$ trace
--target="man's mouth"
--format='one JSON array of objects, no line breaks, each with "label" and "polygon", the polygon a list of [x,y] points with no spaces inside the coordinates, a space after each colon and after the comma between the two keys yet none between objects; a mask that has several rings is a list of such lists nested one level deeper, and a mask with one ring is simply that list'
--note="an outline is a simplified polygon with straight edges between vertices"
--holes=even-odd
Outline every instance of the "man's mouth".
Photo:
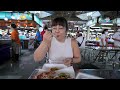
[{"label": "man's mouth", "polygon": [[59,35],[55,35],[58,37],[59,37]]}]

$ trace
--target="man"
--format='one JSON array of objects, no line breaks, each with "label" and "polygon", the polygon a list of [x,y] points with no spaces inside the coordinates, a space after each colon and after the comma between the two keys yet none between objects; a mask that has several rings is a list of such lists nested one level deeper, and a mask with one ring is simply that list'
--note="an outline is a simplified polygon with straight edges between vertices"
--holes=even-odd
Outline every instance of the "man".
[{"label": "man", "polygon": [[120,28],[119,26],[117,32],[114,33],[116,34],[114,34],[112,39],[114,40],[114,45],[115,47],[119,47],[120,49]]},{"label": "man", "polygon": [[17,26],[15,24],[11,24],[11,28],[12,30],[11,34],[12,46],[12,55],[13,61],[18,61],[19,59],[19,51],[20,43],[19,34],[17,30]]}]

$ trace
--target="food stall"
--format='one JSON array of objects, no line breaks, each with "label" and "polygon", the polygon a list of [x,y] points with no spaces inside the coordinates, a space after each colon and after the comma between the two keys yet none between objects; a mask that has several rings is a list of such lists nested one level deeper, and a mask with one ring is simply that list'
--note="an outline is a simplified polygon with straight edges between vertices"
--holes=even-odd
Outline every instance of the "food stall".
[{"label": "food stall", "polygon": [[44,27],[43,26],[42,20],[38,18],[39,17],[34,14],[28,13],[11,12],[0,12],[0,26],[3,26],[1,27],[0,28],[5,31],[7,28],[11,34],[11,32],[10,27],[11,23],[15,23],[17,26],[18,31],[19,33],[24,32],[24,38],[21,39],[21,35],[19,35],[21,42],[21,43],[23,47],[23,49],[28,49],[28,45],[30,38],[26,38],[27,31],[29,31],[29,36],[34,36],[35,38],[36,26],[39,25],[40,27]]},{"label": "food stall", "polygon": [[[30,34],[31,37],[31,34],[35,36],[36,26],[37,25],[41,26],[41,27],[43,26],[42,21],[43,20],[41,20],[35,15],[30,13],[26,13],[12,12],[0,12],[0,59],[1,57],[0,62],[0,64],[4,63],[5,61],[10,60],[11,54],[12,53],[11,48],[11,42],[10,35],[11,31],[10,27],[11,23],[15,23],[17,26],[18,32],[20,33],[22,31],[26,31],[24,30],[30,31],[29,35]],[[22,47],[23,46],[25,47],[22,49],[28,49],[28,45],[30,38],[24,38],[19,40],[21,40]],[[30,32],[34,32],[35,33],[32,33]],[[25,33],[26,35],[26,32]]]}]

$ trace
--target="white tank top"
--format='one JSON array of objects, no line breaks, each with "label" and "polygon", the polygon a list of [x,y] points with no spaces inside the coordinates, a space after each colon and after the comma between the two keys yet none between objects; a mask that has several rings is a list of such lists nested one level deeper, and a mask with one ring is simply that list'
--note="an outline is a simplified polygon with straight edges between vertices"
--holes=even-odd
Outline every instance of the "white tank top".
[{"label": "white tank top", "polygon": [[48,53],[49,61],[49,63],[53,63],[62,64],[63,63],[63,59],[64,60],[67,58],[73,58],[73,53],[71,43],[71,38],[66,38],[64,43],[60,42],[54,37],[53,37],[51,42],[51,46]]}]

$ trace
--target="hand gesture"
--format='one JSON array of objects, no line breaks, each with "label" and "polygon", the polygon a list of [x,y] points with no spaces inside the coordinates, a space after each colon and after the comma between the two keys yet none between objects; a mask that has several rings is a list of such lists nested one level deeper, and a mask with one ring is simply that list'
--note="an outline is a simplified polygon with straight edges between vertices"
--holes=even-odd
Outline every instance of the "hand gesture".
[{"label": "hand gesture", "polygon": [[67,58],[64,60],[64,64],[67,66],[71,66],[72,60],[72,58]]},{"label": "hand gesture", "polygon": [[44,35],[43,36],[43,42],[44,40],[47,44],[51,43],[52,37],[52,33],[50,31],[46,31]]}]

